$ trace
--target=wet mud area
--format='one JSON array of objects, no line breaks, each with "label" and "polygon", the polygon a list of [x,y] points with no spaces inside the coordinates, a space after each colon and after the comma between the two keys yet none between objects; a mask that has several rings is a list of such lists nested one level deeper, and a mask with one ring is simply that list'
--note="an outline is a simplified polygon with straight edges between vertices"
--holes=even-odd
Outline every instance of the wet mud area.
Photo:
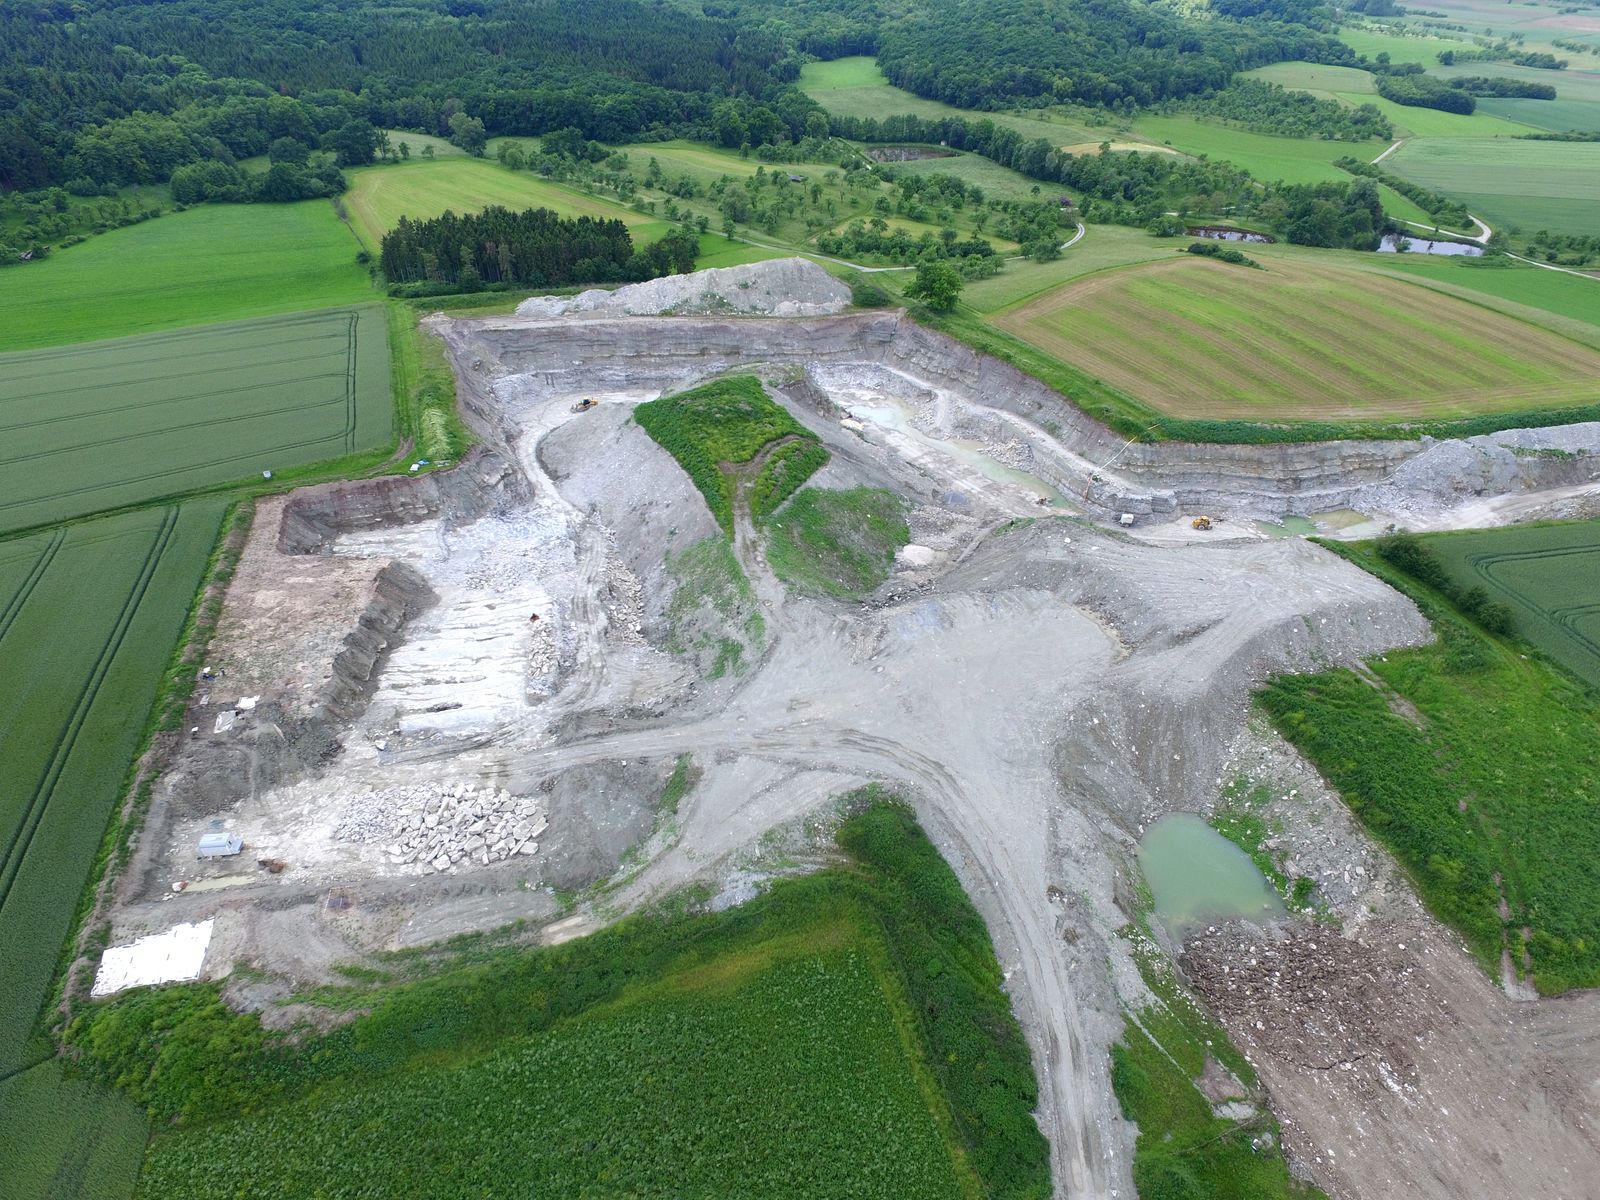
[{"label": "wet mud area", "polygon": [[[1131,505],[1141,522],[1182,517],[1183,487],[1160,487],[1149,462],[1127,477],[1098,469],[1121,439],[1071,428],[1087,418],[1014,383],[1003,367],[935,343],[893,315],[826,319],[433,319],[457,369],[459,402],[481,445],[447,472],[315,487],[260,504],[190,715],[119,890],[114,940],[208,917],[217,922],[204,972],[218,978],[243,965],[283,992],[380,953],[519,922],[527,939],[569,938],[692,883],[734,903],[775,871],[762,847],[778,837],[787,860],[826,853],[807,841],[851,788],[880,781],[909,798],[986,918],[1034,1051],[1058,1195],[1130,1196],[1133,1135],[1110,1092],[1108,1051],[1127,1007],[1146,1002],[1124,938],[1139,834],[1165,812],[1204,812],[1249,745],[1250,691],[1273,674],[1345,664],[1430,636],[1411,603],[1337,556],[1298,538],[1139,539],[1117,524]],[[736,369],[749,370],[833,455],[811,487],[887,487],[908,501],[911,536],[884,586],[861,603],[798,595],[773,575],[744,506],[730,542],[683,471],[630,417],[636,404]],[[1207,935],[1184,950],[1185,969],[1258,1063],[1300,1160],[1320,1183],[1324,1071],[1285,1056],[1296,1027],[1246,1029],[1270,1001],[1273,972],[1318,971],[1296,916],[1246,974],[1234,968],[1267,934]],[[1329,1030],[1377,1045],[1400,1085],[1428,1068],[1426,1051],[1352,1021],[1368,977],[1390,990],[1404,961],[1353,946],[1332,975],[1310,975],[1301,1002]],[[1236,456],[1205,485],[1246,517],[1307,487],[1325,512],[1327,461],[1248,465]],[[1329,822],[1304,828],[1301,855],[1324,865],[1331,897],[1366,895],[1367,876],[1340,891],[1338,873],[1383,857]],[[237,859],[196,860],[196,840],[211,830],[239,834],[247,848]],[[1486,1067],[1484,1052],[1462,1043],[1463,1062]],[[738,656],[695,650],[735,640]],[[1460,954],[1435,932],[1440,959]]]}]

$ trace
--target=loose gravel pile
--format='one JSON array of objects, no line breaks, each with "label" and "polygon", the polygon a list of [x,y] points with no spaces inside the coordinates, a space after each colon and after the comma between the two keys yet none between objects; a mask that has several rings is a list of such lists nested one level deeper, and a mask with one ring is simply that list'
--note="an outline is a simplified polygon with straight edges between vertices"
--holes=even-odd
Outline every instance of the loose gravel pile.
[{"label": "loose gravel pile", "polygon": [[427,783],[375,790],[354,798],[333,833],[337,840],[355,843],[381,843],[390,862],[399,865],[417,864],[429,873],[446,871],[469,862],[484,865],[521,855],[530,856],[538,852],[538,838],[549,824],[536,800],[493,789],[479,790],[476,785]]}]

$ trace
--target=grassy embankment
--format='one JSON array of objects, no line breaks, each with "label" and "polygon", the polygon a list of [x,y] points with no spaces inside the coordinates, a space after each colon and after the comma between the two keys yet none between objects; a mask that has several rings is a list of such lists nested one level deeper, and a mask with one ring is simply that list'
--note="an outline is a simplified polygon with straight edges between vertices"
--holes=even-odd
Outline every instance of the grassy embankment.
[{"label": "grassy embankment", "polygon": [[[1600,983],[1600,810],[1595,799],[1600,781],[1600,704],[1595,694],[1537,653],[1479,628],[1457,603],[1466,596],[1459,585],[1451,589],[1455,599],[1384,560],[1378,542],[1330,547],[1414,596],[1441,636],[1436,645],[1391,653],[1367,664],[1385,691],[1349,671],[1278,679],[1259,700],[1284,735],[1314,762],[1366,827],[1404,863],[1429,909],[1460,932],[1486,970],[1497,971],[1505,950],[1513,967],[1547,994]],[[1531,529],[1504,531],[1503,538],[1530,537],[1542,554],[1551,535]],[[1447,563],[1456,552],[1447,536],[1423,540]],[[1397,714],[1387,692],[1400,696],[1421,716],[1415,720]],[[1563,585],[1546,577],[1550,597]]]},{"label": "grassy embankment", "polygon": [[897,550],[909,541],[905,501],[893,493],[879,488],[860,487],[844,490],[805,488],[768,520],[767,557],[775,576],[802,590],[846,599],[861,597],[875,590],[888,578]]},{"label": "grassy embankment", "polygon": [[715,1194],[1047,1197],[1048,1150],[1031,1116],[1037,1093],[1027,1046],[1011,1014],[987,932],[951,872],[905,810],[879,801],[846,821],[837,836],[848,862],[820,874],[776,884],[767,895],[723,915],[663,913],[631,918],[598,934],[553,948],[472,951],[444,966],[427,958],[395,956],[384,982],[320,998],[360,1015],[330,1033],[285,1044],[262,1031],[257,1015],[230,1012],[207,985],[137,993],[91,1008],[71,1031],[92,1074],[116,1079],[163,1123],[147,1158],[142,1195],[299,1197],[314,1187],[381,1197],[506,1188],[565,1194]]}]

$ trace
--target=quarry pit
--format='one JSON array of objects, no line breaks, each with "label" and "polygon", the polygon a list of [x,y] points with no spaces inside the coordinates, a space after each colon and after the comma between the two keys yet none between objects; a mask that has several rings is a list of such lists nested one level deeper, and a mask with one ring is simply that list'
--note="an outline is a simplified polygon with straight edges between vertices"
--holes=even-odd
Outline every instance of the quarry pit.
[{"label": "quarry pit", "polygon": [[[213,922],[205,976],[253,968],[232,999],[261,1008],[367,955],[523,921],[531,939],[570,938],[694,882],[726,902],[797,861],[820,860],[835,799],[877,781],[908,797],[986,918],[1035,1056],[1058,1196],[1130,1198],[1133,1134],[1110,1089],[1108,1049],[1148,997],[1123,931],[1135,910],[1137,839],[1163,813],[1208,811],[1228,776],[1245,765],[1283,792],[1289,839],[1344,924],[1311,949],[1301,921],[1276,931],[1226,927],[1171,948],[1262,1073],[1295,1167],[1334,1196],[1581,1195],[1563,1166],[1595,1153],[1592,1037],[1549,1048],[1550,1002],[1515,1004],[1492,988],[1303,761],[1250,715],[1250,692],[1274,674],[1346,665],[1431,636],[1409,600],[1309,540],[1265,537],[1254,521],[1354,510],[1364,525],[1448,525],[1457,513],[1561,514],[1594,501],[1574,456],[1516,454],[1517,447],[1600,448],[1600,429],[1576,426],[1454,441],[1198,447],[1126,442],[1035,381],[892,312],[838,313],[844,299],[800,267],[755,271],[795,316],[732,315],[696,281],[639,314],[606,303],[534,306],[523,316],[431,320],[456,368],[460,408],[480,444],[450,470],[308,488],[258,504],[194,704],[116,898],[117,943],[185,922]],[[832,455],[810,487],[881,487],[905,499],[911,536],[887,582],[861,602],[798,593],[777,578],[746,512],[730,543],[749,594],[692,603],[685,553],[724,536],[686,473],[631,417],[636,404],[733,371],[750,372]],[[1242,1001],[1218,980],[1260,960],[1268,941],[1334,979],[1399,978],[1363,1030],[1318,1022],[1319,996]],[[244,856],[197,863],[196,839],[219,829],[243,838]],[[1563,1028],[1595,1028],[1592,996],[1564,1002]],[[674,777],[691,782],[673,810],[660,803]],[[1207,534],[1189,525],[1199,511],[1222,518]]]}]

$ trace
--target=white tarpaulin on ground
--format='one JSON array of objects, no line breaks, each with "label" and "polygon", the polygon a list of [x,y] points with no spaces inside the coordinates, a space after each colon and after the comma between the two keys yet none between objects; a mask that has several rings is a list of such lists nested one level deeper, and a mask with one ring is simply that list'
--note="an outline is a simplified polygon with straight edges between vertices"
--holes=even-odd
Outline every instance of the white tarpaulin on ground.
[{"label": "white tarpaulin on ground", "polygon": [[105,996],[130,987],[193,980],[199,977],[214,922],[208,919],[202,922],[176,925],[164,933],[146,936],[126,945],[110,947],[104,952],[91,992],[94,997]]}]

